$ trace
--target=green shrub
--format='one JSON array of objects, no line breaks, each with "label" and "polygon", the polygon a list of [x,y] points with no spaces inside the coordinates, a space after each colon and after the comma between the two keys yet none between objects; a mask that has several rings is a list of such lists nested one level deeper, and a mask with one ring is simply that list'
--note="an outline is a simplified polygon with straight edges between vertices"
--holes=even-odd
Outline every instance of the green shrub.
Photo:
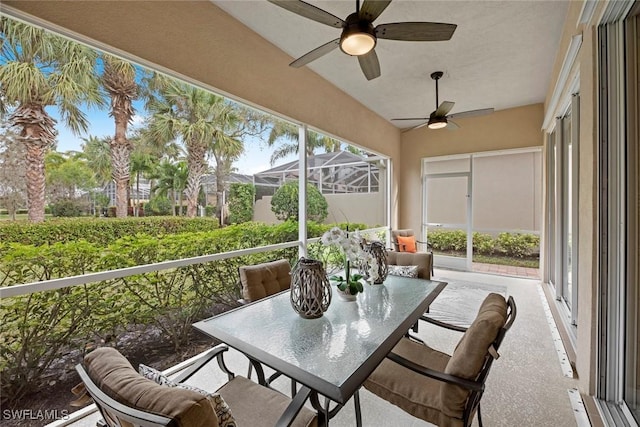
[{"label": "green shrub", "polygon": [[[506,256],[519,258],[533,256],[539,248],[540,240],[538,236],[532,234],[501,232],[495,240],[491,235],[477,232],[473,232],[473,249],[474,253],[485,255],[500,254]],[[436,230],[428,232],[428,241],[434,250],[445,252],[460,252],[466,250],[467,236],[466,231],[462,230]]]},{"label": "green shrub", "polygon": [[56,202],[51,205],[51,212],[54,217],[76,217],[80,216],[82,212],[82,208],[78,202],[73,200],[68,199],[64,199]]},{"label": "green shrub", "polygon": [[[290,219],[296,221],[299,216],[298,208],[299,192],[298,181],[289,181],[280,187],[273,196],[271,202],[271,207],[277,218],[285,221]],[[325,198],[315,186],[311,184],[307,184],[307,215],[309,220],[320,222],[324,221],[328,214],[328,205]]]},{"label": "green shrub", "polygon": [[206,205],[205,208],[205,216],[210,217],[214,216],[215,214],[215,207],[210,205]]},{"label": "green shrub", "polygon": [[521,258],[527,256],[531,256],[535,251],[539,249],[540,242],[539,237],[531,234],[511,233],[504,232],[499,234],[497,238],[497,246],[499,251],[504,254],[509,256]]},{"label": "green shrub", "polygon": [[145,211],[147,216],[164,216],[171,215],[172,203],[166,196],[156,196],[151,198],[149,202],[146,204]]},{"label": "green shrub", "polygon": [[478,254],[489,255],[493,254],[495,251],[495,242],[492,236],[488,234],[476,232],[473,232],[473,252]]},{"label": "green shrub", "polygon": [[427,237],[429,243],[430,243],[434,250],[441,251],[465,251],[467,240],[466,232],[462,230],[436,230],[434,231],[429,231]]},{"label": "green shrub", "polygon": [[[0,303],[0,348],[1,393],[4,398],[16,398],[43,385],[53,363],[64,354],[70,354],[79,361],[85,348],[90,347],[96,338],[106,341],[107,337],[116,337],[136,325],[151,325],[159,329],[178,351],[188,342],[192,323],[210,315],[211,308],[219,304],[234,306],[240,295],[237,267],[283,258],[294,264],[298,257],[298,247],[294,247],[137,275],[108,281],[2,299]],[[40,244],[10,243],[3,239],[0,244],[0,286],[7,286],[192,257],[297,240],[299,225],[291,220],[275,226],[252,222],[216,229],[217,218],[192,219],[165,217],[161,218],[135,218],[119,220],[58,220],[1,229],[6,235],[36,241]],[[332,226],[310,222],[307,226],[309,237],[319,237]],[[309,249],[310,256],[321,255],[322,245],[314,243]],[[368,228],[363,224],[349,224],[351,230]],[[75,238],[83,234],[94,241]],[[46,244],[47,232],[53,244]],[[145,229],[148,233],[134,233]],[[343,229],[348,224],[338,224]],[[102,233],[109,236],[96,237]]]},{"label": "green shrub", "polygon": [[230,186],[229,197],[229,222],[233,224],[247,222],[252,220],[254,211],[255,187],[253,184],[232,183]]},{"label": "green shrub", "polygon": [[166,217],[124,218],[120,219],[90,218],[58,219],[49,220],[42,223],[14,222],[0,221],[0,242],[12,242],[35,245],[52,244],[58,242],[68,242],[83,239],[105,246],[124,236],[130,236],[140,233],[152,235],[173,234],[184,232],[206,231],[219,227],[216,218],[194,218],[172,217]]},{"label": "green shrub", "polygon": [[[48,369],[66,348],[74,347],[103,326],[93,314],[94,307],[99,307],[103,297],[102,284],[91,284],[15,297],[2,299],[0,306],[0,349],[1,393],[4,398],[17,398],[40,386]],[[22,283],[83,274],[94,269],[100,257],[99,249],[83,240],[66,244],[59,243],[49,246],[39,246],[12,244],[0,244],[0,285],[5,286],[15,283]]]}]

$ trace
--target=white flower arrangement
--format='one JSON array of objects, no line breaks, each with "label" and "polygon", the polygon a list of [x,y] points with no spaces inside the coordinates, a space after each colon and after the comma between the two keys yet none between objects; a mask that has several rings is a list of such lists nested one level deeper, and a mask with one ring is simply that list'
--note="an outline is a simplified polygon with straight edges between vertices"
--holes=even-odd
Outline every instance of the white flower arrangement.
[{"label": "white flower arrangement", "polygon": [[377,261],[373,255],[363,250],[362,244],[363,240],[358,231],[353,232],[345,231],[337,227],[333,227],[322,235],[321,242],[327,246],[336,246],[342,249],[345,256],[345,271],[346,277],[336,275],[329,278],[338,283],[338,289],[349,293],[353,295],[363,291],[361,280],[364,277],[360,274],[351,274],[350,269],[351,264],[358,266],[365,265],[369,267],[367,272],[370,280],[373,281],[378,278],[378,266]]}]

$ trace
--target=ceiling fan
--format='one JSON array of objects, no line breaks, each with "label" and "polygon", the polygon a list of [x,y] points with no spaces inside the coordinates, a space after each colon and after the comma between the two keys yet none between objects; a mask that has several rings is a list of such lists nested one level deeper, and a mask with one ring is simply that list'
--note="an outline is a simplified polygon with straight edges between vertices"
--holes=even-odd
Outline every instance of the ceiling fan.
[{"label": "ceiling fan", "polygon": [[352,56],[357,56],[361,68],[368,81],[380,76],[380,65],[375,49],[377,39],[385,39],[405,41],[445,41],[451,38],[457,26],[453,24],[422,22],[408,22],[381,24],[374,27],[373,23],[392,1],[390,0],[364,0],[360,8],[360,0],[356,0],[356,11],[343,20],[325,11],[301,0],[267,0],[272,3],[296,14],[323,24],[343,30],[341,36],[311,51],[292,62],[290,66],[299,68],[323,56],[338,47],[345,53]]},{"label": "ceiling fan", "polygon": [[490,108],[467,111],[448,115],[447,113],[452,109],[455,103],[450,101],[443,101],[440,105],[438,102],[438,81],[443,75],[443,71],[435,71],[430,76],[436,83],[436,110],[432,112],[428,118],[407,118],[391,119],[394,121],[428,121],[424,123],[407,130],[417,129],[426,125],[431,129],[440,129],[446,127],[452,130],[460,127],[450,119],[463,118],[489,114],[494,112],[494,108]]}]

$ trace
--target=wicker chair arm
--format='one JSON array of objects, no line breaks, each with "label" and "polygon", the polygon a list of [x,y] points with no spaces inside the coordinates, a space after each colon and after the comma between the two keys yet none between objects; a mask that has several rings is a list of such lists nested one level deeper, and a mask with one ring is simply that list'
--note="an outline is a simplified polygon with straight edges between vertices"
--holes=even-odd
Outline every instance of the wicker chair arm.
[{"label": "wicker chair arm", "polygon": [[484,384],[479,382],[473,381],[427,368],[413,362],[395,353],[391,352],[386,357],[396,363],[421,375],[429,377],[447,383],[458,385],[472,391],[484,391]]}]

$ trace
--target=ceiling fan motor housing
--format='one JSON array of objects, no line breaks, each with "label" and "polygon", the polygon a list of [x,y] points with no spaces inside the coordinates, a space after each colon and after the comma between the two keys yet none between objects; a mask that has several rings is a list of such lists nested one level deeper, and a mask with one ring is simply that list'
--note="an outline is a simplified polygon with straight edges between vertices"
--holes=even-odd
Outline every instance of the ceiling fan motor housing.
[{"label": "ceiling fan motor housing", "polygon": [[377,38],[375,35],[375,29],[370,21],[362,20],[357,13],[351,13],[345,21],[345,26],[340,38],[340,49],[345,53],[351,56],[357,56],[345,50],[343,46],[347,38],[356,35],[368,35],[373,41],[373,46],[371,49],[375,48],[377,42]]}]

